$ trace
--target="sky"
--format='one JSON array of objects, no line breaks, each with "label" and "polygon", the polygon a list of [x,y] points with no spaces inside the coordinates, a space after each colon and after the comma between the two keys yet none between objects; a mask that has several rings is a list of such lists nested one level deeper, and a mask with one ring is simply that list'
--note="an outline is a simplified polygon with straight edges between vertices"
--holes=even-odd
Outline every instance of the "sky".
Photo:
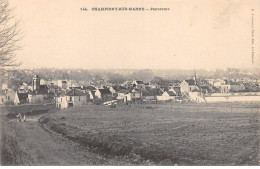
[{"label": "sky", "polygon": [[[17,60],[23,62],[21,68],[72,68],[95,69],[206,69],[210,70],[218,68],[225,68],[229,67],[240,68],[260,68],[260,46],[259,42],[260,36],[260,0],[210,0],[136,0],[132,1],[108,0],[91,1],[87,0],[9,0],[11,7],[15,7],[14,13],[16,18],[20,19],[20,28],[22,29],[24,38],[20,43],[24,48],[17,53]],[[165,11],[96,11],[90,11],[94,7],[129,7],[160,8],[168,8],[171,10]],[[252,64],[252,46],[254,47],[254,64]],[[88,9],[88,11],[80,11],[83,7]],[[254,35],[252,38],[252,29],[254,30]],[[252,39],[254,39],[254,44],[252,45]]]}]

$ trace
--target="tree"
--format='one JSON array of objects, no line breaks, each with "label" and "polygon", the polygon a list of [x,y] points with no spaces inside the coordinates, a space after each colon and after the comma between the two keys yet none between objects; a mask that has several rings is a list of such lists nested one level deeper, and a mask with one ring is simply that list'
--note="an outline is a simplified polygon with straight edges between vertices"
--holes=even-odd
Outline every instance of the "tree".
[{"label": "tree", "polygon": [[21,39],[22,38],[21,33],[21,32],[18,28],[19,21],[15,20],[13,15],[12,14],[13,9],[10,9],[9,6],[8,0],[0,0],[0,69],[1,73],[5,72],[6,68],[20,65],[15,59],[16,54],[15,54],[17,50],[20,50],[21,48],[18,43]]}]

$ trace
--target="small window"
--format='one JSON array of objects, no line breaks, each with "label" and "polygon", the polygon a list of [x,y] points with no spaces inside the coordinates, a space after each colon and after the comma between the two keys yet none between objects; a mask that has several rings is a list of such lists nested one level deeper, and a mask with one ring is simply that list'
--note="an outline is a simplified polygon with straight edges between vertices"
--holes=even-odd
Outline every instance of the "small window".
[{"label": "small window", "polygon": [[1,99],[3,103],[4,101],[3,97],[2,99]]},{"label": "small window", "polygon": [[8,100],[10,100],[10,96],[8,96]]},{"label": "small window", "polygon": [[190,86],[190,92],[192,90]]},{"label": "small window", "polygon": [[70,101],[72,101],[72,97],[70,97]]},{"label": "small window", "polygon": [[61,97],[61,101],[62,103],[62,99]]},{"label": "small window", "polygon": [[80,95],[79,97],[79,102],[80,100]]}]

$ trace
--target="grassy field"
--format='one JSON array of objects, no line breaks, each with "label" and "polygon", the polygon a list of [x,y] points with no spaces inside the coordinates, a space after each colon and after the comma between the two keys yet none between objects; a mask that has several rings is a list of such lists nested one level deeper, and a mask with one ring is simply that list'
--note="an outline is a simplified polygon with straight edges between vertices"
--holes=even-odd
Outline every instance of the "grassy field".
[{"label": "grassy field", "polygon": [[66,110],[62,110],[51,115],[41,119],[40,122],[45,126],[73,140],[89,147],[99,152],[116,156],[126,156],[133,159],[136,163],[151,162],[160,165],[172,165],[176,164],[181,165],[259,165],[259,120],[259,104],[226,103],[224,104],[205,104],[199,105],[195,104],[187,105],[172,105],[168,104],[162,105],[148,105],[122,106],[118,105],[117,108],[112,108],[94,105],[89,105],[79,108],[74,107]]}]

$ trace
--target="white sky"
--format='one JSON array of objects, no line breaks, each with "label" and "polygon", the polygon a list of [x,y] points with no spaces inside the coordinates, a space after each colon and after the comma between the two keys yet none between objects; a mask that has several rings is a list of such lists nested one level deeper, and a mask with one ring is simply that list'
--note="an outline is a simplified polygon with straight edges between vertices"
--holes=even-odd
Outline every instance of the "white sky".
[{"label": "white sky", "polygon": [[[144,69],[210,69],[232,67],[245,68],[256,67],[260,68],[260,47],[259,43],[260,35],[259,31],[260,11],[260,0],[228,0],[160,0],[118,1],[102,0],[97,1],[81,0],[9,0],[12,7],[16,7],[15,12],[16,17],[21,19],[21,27],[24,33],[24,38],[20,45],[24,46],[21,51],[17,52],[17,59],[23,62],[22,68],[29,68],[48,67],[52,68],[119,69],[129,68]],[[94,12],[90,11],[91,7],[168,7],[171,11],[151,12],[153,11],[137,12]],[[255,65],[251,64],[251,36],[252,8],[254,8],[255,54]],[[86,7],[90,10],[85,12],[80,11],[80,7]]]}]

